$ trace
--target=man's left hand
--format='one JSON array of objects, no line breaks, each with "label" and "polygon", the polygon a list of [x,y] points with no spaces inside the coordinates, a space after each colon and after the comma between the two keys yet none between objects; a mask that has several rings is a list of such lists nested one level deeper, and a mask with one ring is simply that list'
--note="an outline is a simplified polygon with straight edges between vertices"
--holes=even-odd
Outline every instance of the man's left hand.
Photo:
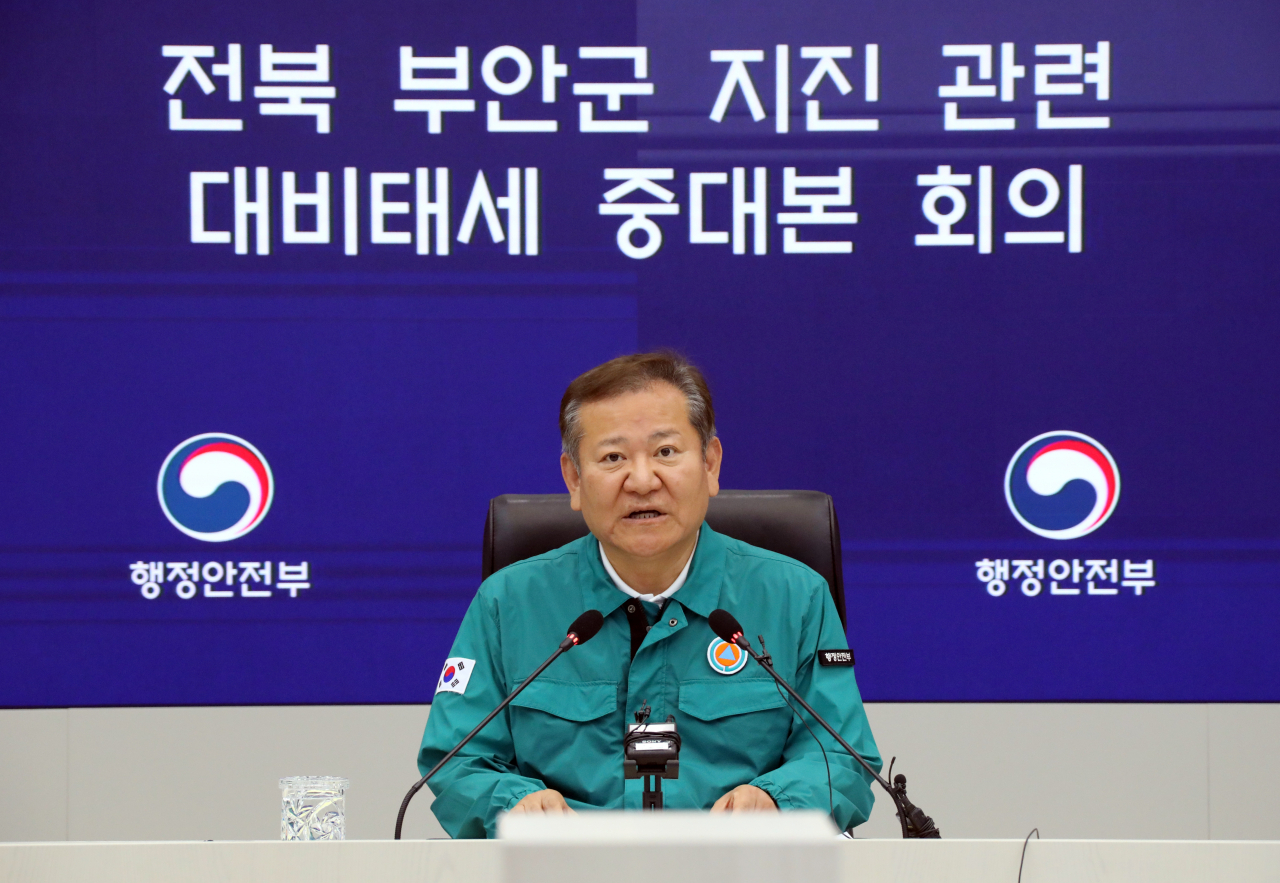
[{"label": "man's left hand", "polygon": [[778,808],[772,797],[765,791],[753,785],[745,784],[737,787],[720,798],[714,803],[710,811],[714,813],[721,812],[758,811],[777,812]]}]

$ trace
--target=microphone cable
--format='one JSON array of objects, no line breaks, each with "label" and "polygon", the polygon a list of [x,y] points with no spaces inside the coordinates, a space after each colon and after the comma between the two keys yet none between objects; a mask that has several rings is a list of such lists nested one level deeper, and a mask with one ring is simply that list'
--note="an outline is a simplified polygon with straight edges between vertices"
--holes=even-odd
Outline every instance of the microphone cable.
[{"label": "microphone cable", "polygon": [[892,785],[855,749],[788,683],[774,670],[772,664],[752,648],[736,618],[725,609],[716,609],[709,615],[708,621],[714,633],[724,641],[735,645],[746,651],[810,716],[814,718],[869,776],[881,785],[895,803],[904,839],[920,838],[936,839],[941,837],[934,821],[906,798],[906,777],[899,773]]},{"label": "microphone cable", "polygon": [[1020,860],[1017,881],[1021,883],[1023,869],[1027,847],[1033,833],[1036,836],[1037,840],[1041,839],[1038,827],[1034,827],[1028,834],[1024,841]]},{"label": "microphone cable", "polygon": [[450,760],[454,757],[528,686],[565,652],[593,638],[601,629],[604,623],[604,616],[597,610],[592,609],[584,612],[571,624],[565,637],[555,651],[536,669],[529,675],[495,708],[433,767],[410,788],[403,799],[396,819],[394,839],[401,840],[403,820],[410,802],[422,787]]},{"label": "microphone cable", "polygon": [[[834,815],[833,788],[828,756],[823,745],[809,725],[784,693],[778,683],[774,681],[775,688],[795,717],[801,722],[822,751],[828,784],[829,800],[829,813],[834,823],[838,824]],[[758,635],[758,639],[761,643],[762,655],[767,662],[772,666],[772,657],[768,652],[762,635]]]}]

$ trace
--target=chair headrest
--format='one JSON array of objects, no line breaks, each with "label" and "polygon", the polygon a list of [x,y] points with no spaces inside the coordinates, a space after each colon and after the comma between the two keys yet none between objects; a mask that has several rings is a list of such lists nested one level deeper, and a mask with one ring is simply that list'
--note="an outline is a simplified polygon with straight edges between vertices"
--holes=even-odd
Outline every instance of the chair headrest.
[{"label": "chair headrest", "polygon": [[[778,490],[774,491],[723,490],[708,503],[707,523],[716,531],[739,540],[799,560],[826,578],[843,626],[846,617],[838,522],[830,495],[815,491]],[[485,528],[482,571],[485,578],[509,564],[552,550],[588,533],[581,514],[570,509],[568,494],[519,495],[511,494],[492,498]]]}]

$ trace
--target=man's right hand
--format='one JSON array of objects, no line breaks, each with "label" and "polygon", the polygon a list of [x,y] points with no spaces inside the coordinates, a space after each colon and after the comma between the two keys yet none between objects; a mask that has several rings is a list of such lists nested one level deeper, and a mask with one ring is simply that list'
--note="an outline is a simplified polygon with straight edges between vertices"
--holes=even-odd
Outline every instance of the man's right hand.
[{"label": "man's right hand", "polygon": [[510,813],[536,813],[575,814],[574,810],[569,807],[561,793],[552,789],[547,789],[534,792],[525,796],[511,808]]}]

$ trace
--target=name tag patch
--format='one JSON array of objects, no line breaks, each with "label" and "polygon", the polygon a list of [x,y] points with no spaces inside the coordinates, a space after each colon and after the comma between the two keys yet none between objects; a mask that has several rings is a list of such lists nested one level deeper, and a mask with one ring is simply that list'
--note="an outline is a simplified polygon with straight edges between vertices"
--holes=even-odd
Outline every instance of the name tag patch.
[{"label": "name tag patch", "polygon": [[474,659],[460,658],[448,658],[445,663],[435,692],[452,692],[460,694],[464,694],[475,663]]},{"label": "name tag patch", "polygon": [[818,650],[818,663],[823,666],[840,666],[851,667],[855,665],[854,655],[852,650]]}]

